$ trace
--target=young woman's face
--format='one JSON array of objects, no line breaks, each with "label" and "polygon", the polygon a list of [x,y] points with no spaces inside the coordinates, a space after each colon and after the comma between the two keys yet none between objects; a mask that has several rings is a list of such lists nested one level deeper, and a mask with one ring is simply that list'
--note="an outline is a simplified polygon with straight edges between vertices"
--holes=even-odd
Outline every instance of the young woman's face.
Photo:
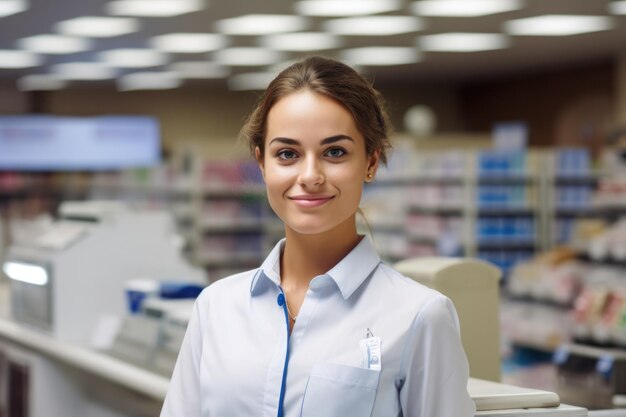
[{"label": "young woman's face", "polygon": [[256,154],[266,183],[269,202],[272,208],[288,227],[297,233],[308,234],[322,233],[353,220],[361,198],[363,183],[367,178],[368,173],[374,174],[378,163],[378,154],[367,157],[365,147],[365,140],[359,132],[351,114],[337,102],[323,95],[304,90],[285,96],[272,107],[268,115],[263,159],[258,148]]}]

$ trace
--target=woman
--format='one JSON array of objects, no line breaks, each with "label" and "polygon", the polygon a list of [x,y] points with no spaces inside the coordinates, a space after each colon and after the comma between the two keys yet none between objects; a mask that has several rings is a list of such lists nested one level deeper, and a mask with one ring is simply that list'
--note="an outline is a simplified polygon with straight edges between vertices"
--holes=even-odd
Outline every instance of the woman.
[{"label": "woman", "polygon": [[381,262],[369,240],[357,234],[355,219],[364,183],[373,181],[379,162],[386,162],[388,123],[378,92],[349,66],[326,58],[310,57],[288,67],[273,80],[243,129],[265,180],[269,204],[285,224],[285,238],[276,245],[259,269],[234,275],[210,285],[197,300],[160,417],[241,416],[293,417],[302,416],[331,417],[388,416],[455,417],[473,416],[474,406],[467,392],[468,367],[459,336],[458,320],[453,305],[446,297],[403,276]]}]

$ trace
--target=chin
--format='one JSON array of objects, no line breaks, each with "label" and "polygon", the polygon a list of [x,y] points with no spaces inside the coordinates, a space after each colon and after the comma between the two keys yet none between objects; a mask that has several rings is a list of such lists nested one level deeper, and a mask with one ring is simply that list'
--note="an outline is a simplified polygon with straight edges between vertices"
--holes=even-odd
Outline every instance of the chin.
[{"label": "chin", "polygon": [[286,224],[286,227],[296,233],[304,235],[315,235],[322,234],[329,231],[333,229],[337,225],[330,225],[326,224],[322,225],[318,224]]},{"label": "chin", "polygon": [[317,235],[327,233],[340,228],[344,228],[347,226],[347,222],[353,222],[355,218],[348,216],[345,219],[335,214],[332,218],[304,218],[296,219],[299,221],[284,221],[286,227],[296,233],[304,235]]}]

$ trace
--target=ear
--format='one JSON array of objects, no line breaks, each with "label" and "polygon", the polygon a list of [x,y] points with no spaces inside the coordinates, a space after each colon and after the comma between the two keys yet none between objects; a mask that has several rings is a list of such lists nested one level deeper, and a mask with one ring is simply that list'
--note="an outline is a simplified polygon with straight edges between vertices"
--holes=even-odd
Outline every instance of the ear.
[{"label": "ear", "polygon": [[378,167],[380,159],[380,150],[376,150],[371,153],[368,158],[367,170],[365,174],[366,178],[365,182],[371,182],[374,178],[376,174]]},{"label": "ear", "polygon": [[259,147],[255,147],[255,158],[259,166],[262,175],[265,180],[264,158],[261,154],[261,151]]}]

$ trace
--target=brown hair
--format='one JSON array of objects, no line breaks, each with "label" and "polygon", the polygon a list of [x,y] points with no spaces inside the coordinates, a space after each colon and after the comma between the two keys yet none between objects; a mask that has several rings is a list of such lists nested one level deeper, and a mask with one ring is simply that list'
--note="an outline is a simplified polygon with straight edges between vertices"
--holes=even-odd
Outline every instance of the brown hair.
[{"label": "brown hair", "polygon": [[385,165],[387,161],[386,152],[391,147],[389,139],[391,128],[381,94],[364,78],[349,66],[334,60],[318,56],[312,56],[297,62],[282,71],[269,85],[261,97],[256,107],[248,118],[241,131],[241,135],[247,142],[253,154],[257,146],[263,157],[267,117],[270,110],[279,100],[289,94],[305,89],[334,99],[351,113],[358,129],[365,139],[366,154],[370,156],[375,151],[380,151],[380,161]]}]

